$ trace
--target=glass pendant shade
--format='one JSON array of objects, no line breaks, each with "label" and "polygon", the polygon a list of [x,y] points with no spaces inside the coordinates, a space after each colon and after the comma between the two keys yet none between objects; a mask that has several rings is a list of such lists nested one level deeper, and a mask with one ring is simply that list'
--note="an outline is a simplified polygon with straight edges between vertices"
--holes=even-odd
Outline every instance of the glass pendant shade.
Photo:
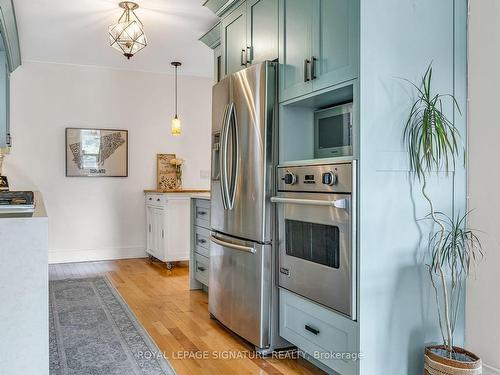
[{"label": "glass pendant shade", "polygon": [[108,32],[109,30],[110,46],[124,54],[128,59],[147,45],[147,39],[144,32],[142,23],[133,11],[139,7],[136,3],[130,2],[122,2],[118,5],[125,10],[116,24],[110,26]]},{"label": "glass pendant shade", "polygon": [[175,114],[171,124],[171,133],[173,136],[177,136],[181,135],[182,130],[181,125],[181,121],[178,117],[177,110],[177,101],[178,97],[177,92],[177,71],[178,67],[182,65],[180,62],[171,62],[171,65],[174,66],[175,70],[175,92],[174,90],[175,98]]},{"label": "glass pendant shade", "polygon": [[171,133],[173,136],[177,136],[181,135],[181,121],[176,115],[172,120],[171,129]]}]

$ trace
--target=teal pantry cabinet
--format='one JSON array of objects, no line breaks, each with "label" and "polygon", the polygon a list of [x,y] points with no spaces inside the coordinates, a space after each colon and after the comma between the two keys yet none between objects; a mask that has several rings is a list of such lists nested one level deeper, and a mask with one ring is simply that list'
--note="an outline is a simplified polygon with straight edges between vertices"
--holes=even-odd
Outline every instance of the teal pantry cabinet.
[{"label": "teal pantry cabinet", "polygon": [[279,31],[280,89],[280,102],[291,99],[356,78],[358,74],[359,56],[359,1],[347,0],[280,0],[279,11],[280,26]]},{"label": "teal pantry cabinet", "polygon": [[275,60],[278,56],[278,0],[248,0],[241,3],[227,16],[221,21],[221,45],[223,60],[223,67],[224,75],[228,75],[244,68],[251,64],[260,62],[266,60]]},{"label": "teal pantry cabinet", "polygon": [[21,63],[21,59],[15,14],[12,0],[0,0],[0,34],[1,38],[0,43],[0,148],[11,146],[10,125],[10,116],[9,112],[10,104],[10,73],[14,71]]},{"label": "teal pantry cabinet", "polygon": [[7,55],[4,51],[0,51],[0,148],[7,147],[11,147],[10,122],[10,115],[9,111],[10,105],[10,74],[7,59]]}]

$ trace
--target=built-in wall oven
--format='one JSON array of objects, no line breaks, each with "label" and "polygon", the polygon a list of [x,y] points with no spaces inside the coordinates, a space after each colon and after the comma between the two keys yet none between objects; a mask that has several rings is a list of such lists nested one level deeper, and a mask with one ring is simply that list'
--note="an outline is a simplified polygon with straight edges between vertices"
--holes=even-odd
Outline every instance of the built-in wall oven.
[{"label": "built-in wall oven", "polygon": [[355,162],[337,164],[278,167],[278,194],[270,200],[278,206],[279,258],[279,286],[333,309],[354,320],[356,319],[356,248],[355,244],[356,214],[356,196],[355,192],[356,178]]}]

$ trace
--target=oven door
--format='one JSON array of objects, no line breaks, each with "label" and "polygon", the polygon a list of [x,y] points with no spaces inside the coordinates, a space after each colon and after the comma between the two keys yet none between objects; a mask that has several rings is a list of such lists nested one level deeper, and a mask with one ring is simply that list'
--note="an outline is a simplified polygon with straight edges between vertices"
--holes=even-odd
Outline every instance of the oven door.
[{"label": "oven door", "polygon": [[355,320],[355,290],[353,282],[355,278],[355,272],[352,231],[352,202],[350,194],[281,193],[278,197],[272,199],[278,206],[279,254],[279,285],[302,296],[335,310]]}]

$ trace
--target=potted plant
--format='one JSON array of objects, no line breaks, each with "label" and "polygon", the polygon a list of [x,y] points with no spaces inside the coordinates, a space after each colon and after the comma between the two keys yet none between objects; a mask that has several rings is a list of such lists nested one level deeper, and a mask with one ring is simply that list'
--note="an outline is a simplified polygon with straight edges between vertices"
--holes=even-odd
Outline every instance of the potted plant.
[{"label": "potted plant", "polygon": [[460,140],[460,133],[443,111],[443,100],[447,98],[460,113],[459,104],[453,95],[434,94],[431,90],[432,76],[432,66],[430,65],[424,75],[420,85],[411,84],[416,91],[416,99],[411,108],[403,133],[403,139],[409,158],[410,169],[414,178],[421,184],[421,192],[429,206],[430,212],[428,217],[432,222],[428,241],[429,259],[428,269],[430,280],[434,290],[442,341],[441,345],[425,347],[425,375],[440,375],[469,374],[481,374],[482,363],[479,357],[464,349],[454,345],[454,337],[458,315],[463,299],[465,281],[483,254],[482,245],[475,231],[467,227],[468,212],[450,217],[437,211],[432,199],[427,189],[427,180],[432,171],[443,171],[447,174],[451,167],[455,166],[457,159],[465,150]]}]

